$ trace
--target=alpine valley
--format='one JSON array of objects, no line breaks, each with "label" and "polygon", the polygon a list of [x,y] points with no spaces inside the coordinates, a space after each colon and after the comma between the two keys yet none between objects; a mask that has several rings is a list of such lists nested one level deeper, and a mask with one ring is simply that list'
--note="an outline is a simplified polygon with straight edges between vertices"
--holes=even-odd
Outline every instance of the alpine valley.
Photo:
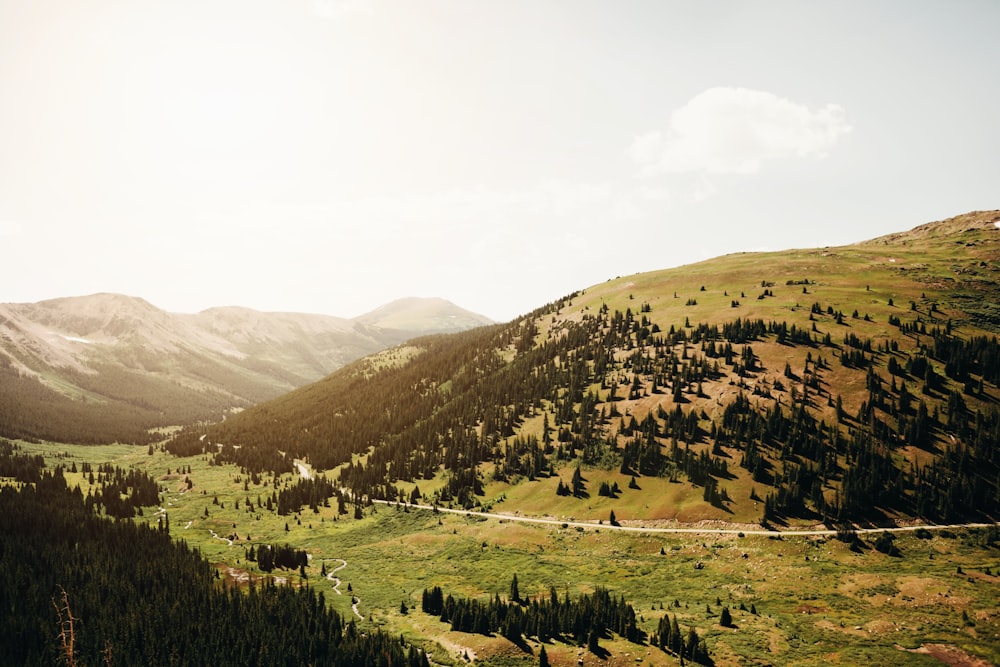
[{"label": "alpine valley", "polygon": [[349,362],[421,334],[453,332],[489,323],[488,319],[462,309],[442,299],[401,299],[353,319],[298,313],[266,313],[238,307],[213,308],[193,315],[168,313],[139,298],[113,294],[98,294],[25,304],[0,304],[0,436],[37,438],[88,443],[115,442],[147,443],[160,436],[151,429],[219,419],[229,411],[243,408],[317,380]]},{"label": "alpine valley", "polygon": [[67,656],[78,664],[641,665],[999,664],[1000,652],[1000,211],[979,211],[848,246],[738,254],[592,285],[501,325],[440,302],[391,306],[352,320],[220,308],[185,316],[167,314],[139,299],[108,295],[0,307],[0,432],[6,436],[0,473],[11,480],[0,493],[0,621],[7,630],[0,663],[45,665]]}]

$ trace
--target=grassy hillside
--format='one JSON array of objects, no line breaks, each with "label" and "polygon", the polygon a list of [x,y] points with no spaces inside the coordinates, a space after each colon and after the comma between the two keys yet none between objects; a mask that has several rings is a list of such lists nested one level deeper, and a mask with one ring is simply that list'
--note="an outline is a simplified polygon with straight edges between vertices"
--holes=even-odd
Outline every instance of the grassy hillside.
[{"label": "grassy hillside", "polygon": [[395,500],[414,482],[439,502],[471,507],[507,498],[526,510],[556,512],[597,519],[615,510],[619,520],[712,519],[773,524],[824,521],[879,521],[911,517],[940,521],[994,517],[998,510],[1000,343],[995,309],[1000,300],[1000,212],[971,214],[847,247],[731,255],[679,268],[615,279],[572,295],[506,325],[412,341],[408,347],[361,361],[319,382],[248,411],[208,430],[183,433],[171,446],[177,453],[200,451],[213,442],[226,444],[216,456],[258,470],[288,470],[292,455],[327,470],[363,454],[367,457],[342,469],[339,480],[360,495]]}]

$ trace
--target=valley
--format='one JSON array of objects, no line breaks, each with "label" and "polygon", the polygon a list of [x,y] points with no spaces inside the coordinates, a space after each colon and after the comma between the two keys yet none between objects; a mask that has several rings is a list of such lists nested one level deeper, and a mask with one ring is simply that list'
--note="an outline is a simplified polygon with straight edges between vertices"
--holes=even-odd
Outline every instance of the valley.
[{"label": "valley", "polygon": [[[501,636],[459,632],[420,610],[421,591],[439,585],[446,593],[482,599],[508,595],[511,577],[517,575],[522,598],[547,597],[551,586],[561,595],[592,592],[602,586],[623,597],[636,609],[638,629],[652,636],[662,616],[676,617],[682,629],[695,628],[717,665],[759,664],[937,664],[920,648],[926,644],[949,646],[972,665],[996,662],[1000,621],[995,602],[1000,582],[1000,535],[995,526],[901,528],[894,532],[899,555],[882,554],[874,545],[882,530],[858,529],[856,542],[825,530],[761,534],[759,527],[682,526],[629,530],[571,520],[542,524],[534,517],[483,514],[445,507],[423,509],[404,503],[372,503],[355,516],[352,502],[342,514],[335,501],[283,515],[259,507],[257,497],[290,488],[302,478],[297,471],[252,483],[232,465],[214,465],[204,456],[176,458],[157,449],[151,456],[143,448],[24,445],[25,454],[39,453],[68,467],[101,458],[118,466],[144,469],[160,481],[172,537],[198,549],[230,583],[246,587],[251,577],[259,583],[269,579],[322,592],[332,609],[364,626],[398,631],[432,656],[432,664],[461,665],[467,653],[480,665],[537,665],[540,643],[530,638],[519,647]],[[677,658],[647,642],[638,645],[611,634],[599,642],[610,654],[602,658],[571,642],[551,640],[544,644],[551,664],[621,665],[626,664],[677,665]],[[307,567],[264,572],[247,558],[248,548],[265,544],[291,544],[310,553]],[[735,628],[718,625],[723,606],[731,611]],[[67,473],[67,480],[88,490],[86,475]],[[158,513],[149,509],[138,520],[156,524]]]},{"label": "valley", "polygon": [[238,307],[215,307],[196,314],[168,313],[139,298],[116,294],[97,294],[25,304],[0,304],[0,436],[98,443],[114,441],[144,444],[156,439],[151,430],[223,419],[227,415],[319,379],[349,362],[423,334],[459,331],[491,322],[442,299],[404,298],[352,319],[301,313],[266,313]]},{"label": "valley", "polygon": [[[384,632],[411,664],[556,665],[797,664],[1000,664],[1000,341],[1000,211],[975,212],[850,246],[729,255],[684,267],[615,278],[581,290],[507,323],[419,337],[348,363],[331,375],[215,420],[189,424],[136,445],[16,441],[10,470],[18,472],[42,460],[103,515],[124,517],[197,550],[209,562],[217,584],[253,594],[271,585],[322,594],[323,605],[364,633]],[[132,488],[88,471],[102,464],[137,475]],[[140,504],[143,476],[159,487],[159,504]],[[426,597],[437,587],[448,603],[428,614]],[[7,489],[31,486],[21,471]],[[572,624],[587,609],[588,625]]]}]

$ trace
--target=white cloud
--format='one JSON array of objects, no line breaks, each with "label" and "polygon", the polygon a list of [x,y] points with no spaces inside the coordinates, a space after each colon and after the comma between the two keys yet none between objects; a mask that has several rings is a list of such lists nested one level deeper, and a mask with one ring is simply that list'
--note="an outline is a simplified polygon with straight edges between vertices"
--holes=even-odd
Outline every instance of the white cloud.
[{"label": "white cloud", "polygon": [[702,92],[673,113],[666,131],[654,131],[635,138],[627,151],[628,156],[643,166],[643,174],[697,172],[713,174],[756,173],[766,160],[825,156],[841,136],[851,131],[843,107],[833,104],[814,109],[767,92],[727,87],[715,87]]}]

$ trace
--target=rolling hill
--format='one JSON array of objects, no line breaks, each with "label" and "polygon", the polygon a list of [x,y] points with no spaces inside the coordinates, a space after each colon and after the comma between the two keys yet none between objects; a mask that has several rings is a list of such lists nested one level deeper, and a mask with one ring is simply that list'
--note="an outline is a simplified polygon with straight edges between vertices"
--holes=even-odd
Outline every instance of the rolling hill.
[{"label": "rolling hill", "polygon": [[146,442],[158,436],[148,433],[151,428],[221,419],[230,409],[247,407],[318,379],[353,360],[429,331],[454,331],[490,321],[440,299],[405,299],[354,319],[298,313],[266,313],[238,307],[212,308],[196,314],[170,314],[139,298],[113,294],[96,294],[25,304],[0,304],[0,435],[82,442]]},{"label": "rolling hill", "polygon": [[449,335],[426,336],[351,364],[323,379],[213,425],[180,433],[167,446],[176,453],[207,451],[252,470],[290,470],[292,458],[306,458],[319,471],[338,467],[339,483],[370,499],[403,500],[417,488],[427,502],[482,508],[503,501],[522,512],[599,519],[614,511],[618,521],[697,520],[778,523],[899,520],[914,517],[937,521],[996,517],[1000,505],[1000,210],[971,213],[849,246],[731,255],[672,269],[616,278],[574,293],[514,321]]}]

